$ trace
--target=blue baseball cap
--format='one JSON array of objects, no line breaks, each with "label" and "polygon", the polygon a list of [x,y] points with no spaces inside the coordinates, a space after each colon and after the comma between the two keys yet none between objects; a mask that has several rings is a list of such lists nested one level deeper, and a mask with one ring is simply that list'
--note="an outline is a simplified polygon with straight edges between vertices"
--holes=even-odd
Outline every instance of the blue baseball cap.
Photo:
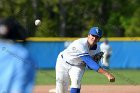
[{"label": "blue baseball cap", "polygon": [[92,27],[89,32],[89,34],[97,36],[101,38],[102,36],[102,30],[97,27]]}]

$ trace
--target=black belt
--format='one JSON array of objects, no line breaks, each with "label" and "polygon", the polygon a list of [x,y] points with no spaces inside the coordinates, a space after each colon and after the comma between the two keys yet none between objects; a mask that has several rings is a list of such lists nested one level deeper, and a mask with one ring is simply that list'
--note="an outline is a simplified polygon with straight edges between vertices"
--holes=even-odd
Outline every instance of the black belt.
[{"label": "black belt", "polygon": [[[65,60],[66,63],[72,66],[81,66],[79,65],[72,64],[66,61]],[[63,59],[63,55],[61,54],[62,59]]]}]

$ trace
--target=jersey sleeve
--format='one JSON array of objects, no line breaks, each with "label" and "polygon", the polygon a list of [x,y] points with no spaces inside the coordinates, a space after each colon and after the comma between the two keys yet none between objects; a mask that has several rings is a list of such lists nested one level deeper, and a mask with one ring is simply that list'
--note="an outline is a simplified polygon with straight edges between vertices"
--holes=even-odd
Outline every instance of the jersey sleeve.
[{"label": "jersey sleeve", "polygon": [[82,56],[80,57],[83,61],[84,62],[93,70],[98,71],[100,67],[92,58],[91,56],[87,55],[86,56]]}]

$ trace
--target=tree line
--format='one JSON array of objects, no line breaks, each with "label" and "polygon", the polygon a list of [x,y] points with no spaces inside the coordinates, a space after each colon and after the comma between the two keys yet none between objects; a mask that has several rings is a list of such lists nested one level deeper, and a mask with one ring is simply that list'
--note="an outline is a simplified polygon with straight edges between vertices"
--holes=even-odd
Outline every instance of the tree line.
[{"label": "tree line", "polygon": [[[44,37],[82,37],[87,36],[89,29],[93,26],[97,26],[101,28],[104,31],[103,36],[106,37],[123,37],[140,36],[140,17],[139,19],[140,13],[140,0],[0,0],[0,16],[1,18],[6,17],[13,17],[17,19],[26,29],[29,36]],[[36,26],[35,27],[34,22],[36,19],[40,19],[42,23],[40,26]]]}]

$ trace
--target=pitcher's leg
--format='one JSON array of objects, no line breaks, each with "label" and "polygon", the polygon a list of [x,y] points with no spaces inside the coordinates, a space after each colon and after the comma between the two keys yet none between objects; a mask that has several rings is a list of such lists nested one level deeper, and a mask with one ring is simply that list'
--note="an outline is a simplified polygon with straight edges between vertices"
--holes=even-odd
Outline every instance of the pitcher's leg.
[{"label": "pitcher's leg", "polygon": [[[69,80],[70,80],[69,75],[68,75],[68,69],[63,65],[63,62],[60,60],[60,61],[57,61],[57,64],[56,64],[56,93],[67,93],[68,91]],[[60,61],[61,61],[61,62]]]},{"label": "pitcher's leg", "polygon": [[56,93],[67,93],[68,91],[69,80],[66,75],[66,73],[65,75],[62,71],[62,73],[58,73],[56,74],[60,74],[56,76]]},{"label": "pitcher's leg", "polygon": [[71,88],[70,93],[80,93],[81,86],[81,82],[85,69],[84,67],[77,67],[75,66],[71,68],[69,72],[70,77],[71,81]]}]

